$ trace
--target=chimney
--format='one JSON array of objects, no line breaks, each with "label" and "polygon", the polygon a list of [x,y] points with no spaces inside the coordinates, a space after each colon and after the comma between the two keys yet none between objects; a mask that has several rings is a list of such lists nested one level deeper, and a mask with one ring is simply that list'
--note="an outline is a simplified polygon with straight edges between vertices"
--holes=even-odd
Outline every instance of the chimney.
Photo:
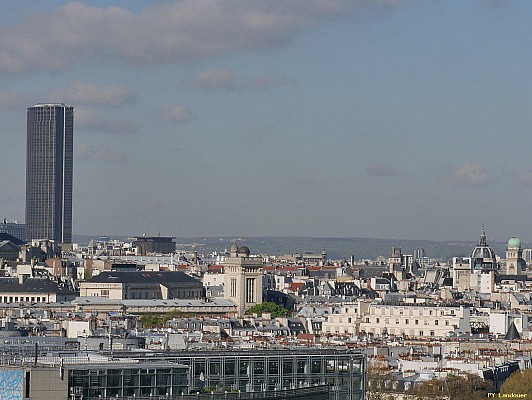
[{"label": "chimney", "polygon": [[19,274],[18,276],[19,284],[22,285],[28,277],[28,275],[26,274]]}]

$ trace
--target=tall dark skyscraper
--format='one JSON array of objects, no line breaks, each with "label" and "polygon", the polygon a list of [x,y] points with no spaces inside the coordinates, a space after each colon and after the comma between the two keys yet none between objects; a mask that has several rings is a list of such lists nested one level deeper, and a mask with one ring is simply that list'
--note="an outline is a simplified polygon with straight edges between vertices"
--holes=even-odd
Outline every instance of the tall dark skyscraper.
[{"label": "tall dark skyscraper", "polygon": [[72,195],[73,173],[73,107],[55,104],[38,104],[27,109],[27,157],[26,180],[26,239],[48,239],[64,243],[72,243]]}]

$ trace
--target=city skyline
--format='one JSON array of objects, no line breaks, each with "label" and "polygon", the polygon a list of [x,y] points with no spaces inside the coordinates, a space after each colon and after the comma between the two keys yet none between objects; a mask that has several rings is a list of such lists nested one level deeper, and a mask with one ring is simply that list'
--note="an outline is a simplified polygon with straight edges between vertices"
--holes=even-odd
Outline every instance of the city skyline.
[{"label": "city skyline", "polygon": [[72,198],[73,176],[73,107],[69,107],[59,103],[45,103],[29,107],[27,111],[27,145],[26,194],[26,240],[39,239],[47,239],[62,243],[72,243]]},{"label": "city skyline", "polygon": [[357,237],[445,240],[474,240],[484,222],[491,240],[503,241],[514,235],[530,243],[532,228],[527,222],[532,186],[532,164],[528,159],[529,131],[532,125],[529,68],[532,58],[528,42],[532,4],[490,1],[439,3],[416,1],[197,1],[118,1],[112,2],[31,1],[0,7],[0,115],[3,120],[1,157],[4,163],[0,178],[10,186],[0,194],[4,218],[24,219],[25,109],[39,102],[60,102],[76,107],[73,206],[75,234],[121,235],[159,232],[180,237],[213,236],[276,236]]}]

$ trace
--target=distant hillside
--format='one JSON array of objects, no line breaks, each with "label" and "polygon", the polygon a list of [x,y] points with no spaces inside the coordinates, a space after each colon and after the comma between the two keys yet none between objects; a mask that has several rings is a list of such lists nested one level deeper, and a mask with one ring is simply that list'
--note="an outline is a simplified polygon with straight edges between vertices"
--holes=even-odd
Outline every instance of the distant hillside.
[{"label": "distant hillside", "polygon": [[[468,256],[472,249],[476,246],[477,242],[440,242],[421,240],[380,239],[362,238],[343,238],[289,237],[197,237],[195,238],[175,238],[179,248],[187,250],[193,249],[200,252],[222,251],[229,248],[234,240],[239,244],[248,246],[253,254],[272,254],[276,255],[305,252],[320,252],[324,249],[328,252],[328,259],[348,259],[353,253],[357,259],[364,258],[375,258],[380,255],[388,256],[392,247],[401,247],[404,254],[412,254],[415,248],[425,248],[425,253],[427,257],[449,259],[455,256]],[[488,242],[498,256],[504,257],[506,243],[500,242]],[[74,241],[80,243],[87,243],[92,239],[98,239],[98,236],[74,235]],[[113,236],[109,239],[126,240],[126,237]],[[530,247],[524,244],[523,248]]]}]

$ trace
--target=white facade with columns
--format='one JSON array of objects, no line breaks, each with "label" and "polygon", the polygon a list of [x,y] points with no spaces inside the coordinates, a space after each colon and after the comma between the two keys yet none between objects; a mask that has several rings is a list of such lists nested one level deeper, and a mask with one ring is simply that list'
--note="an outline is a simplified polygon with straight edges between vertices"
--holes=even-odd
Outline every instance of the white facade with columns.
[{"label": "white facade with columns", "polygon": [[470,308],[465,306],[439,306],[407,304],[379,304],[375,303],[370,305],[368,315],[364,316],[360,325],[360,330],[369,333],[380,335],[384,334],[401,336],[402,335],[414,337],[447,337],[455,333],[470,333]]}]

